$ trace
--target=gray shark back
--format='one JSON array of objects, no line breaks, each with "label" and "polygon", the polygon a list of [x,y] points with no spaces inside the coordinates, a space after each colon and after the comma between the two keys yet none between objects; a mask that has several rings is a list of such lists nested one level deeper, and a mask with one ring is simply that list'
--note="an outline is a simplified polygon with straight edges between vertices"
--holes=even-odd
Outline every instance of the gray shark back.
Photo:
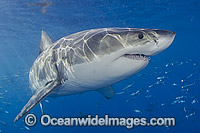
[{"label": "gray shark back", "polygon": [[64,60],[67,59],[67,62],[71,65],[80,64],[86,62],[92,61],[95,57],[100,57],[106,55],[104,54],[109,54],[129,45],[129,41],[125,42],[128,38],[131,33],[130,31],[140,32],[140,29],[128,28],[105,28],[101,29],[96,29],[88,30],[76,33],[62,38],[53,44],[53,45],[50,49],[54,50],[56,51],[55,56],[56,60],[59,58]]}]

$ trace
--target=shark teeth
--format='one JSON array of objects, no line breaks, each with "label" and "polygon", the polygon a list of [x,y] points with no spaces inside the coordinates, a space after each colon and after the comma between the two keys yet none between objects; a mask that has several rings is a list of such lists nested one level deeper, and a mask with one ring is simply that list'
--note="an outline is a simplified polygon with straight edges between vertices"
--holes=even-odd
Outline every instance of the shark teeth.
[{"label": "shark teeth", "polygon": [[126,54],[121,57],[124,57],[137,60],[146,60],[144,61],[150,60],[150,57],[148,57],[143,54]]}]

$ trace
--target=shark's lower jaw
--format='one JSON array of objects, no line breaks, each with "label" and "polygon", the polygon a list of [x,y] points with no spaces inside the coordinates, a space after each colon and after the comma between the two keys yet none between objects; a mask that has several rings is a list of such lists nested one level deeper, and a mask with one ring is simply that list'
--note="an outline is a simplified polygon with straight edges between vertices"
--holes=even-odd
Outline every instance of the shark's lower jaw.
[{"label": "shark's lower jaw", "polygon": [[143,54],[125,54],[121,56],[124,57],[136,60],[140,60],[149,61],[150,59],[150,57]]}]

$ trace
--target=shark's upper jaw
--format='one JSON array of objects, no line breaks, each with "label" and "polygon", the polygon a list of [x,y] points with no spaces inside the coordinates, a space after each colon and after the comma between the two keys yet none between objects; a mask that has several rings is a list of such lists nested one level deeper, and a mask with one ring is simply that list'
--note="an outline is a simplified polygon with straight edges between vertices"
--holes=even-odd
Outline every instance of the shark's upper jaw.
[{"label": "shark's upper jaw", "polygon": [[150,57],[146,55],[142,54],[125,54],[121,56],[124,57],[132,59],[139,60],[149,61],[150,59]]}]

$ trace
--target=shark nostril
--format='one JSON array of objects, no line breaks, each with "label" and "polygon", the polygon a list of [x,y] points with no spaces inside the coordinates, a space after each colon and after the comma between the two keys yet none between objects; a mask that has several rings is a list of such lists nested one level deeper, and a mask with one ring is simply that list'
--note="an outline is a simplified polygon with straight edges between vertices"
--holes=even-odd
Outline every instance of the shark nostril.
[{"label": "shark nostril", "polygon": [[171,35],[173,37],[175,37],[176,33],[172,31],[170,32],[172,32]]}]

